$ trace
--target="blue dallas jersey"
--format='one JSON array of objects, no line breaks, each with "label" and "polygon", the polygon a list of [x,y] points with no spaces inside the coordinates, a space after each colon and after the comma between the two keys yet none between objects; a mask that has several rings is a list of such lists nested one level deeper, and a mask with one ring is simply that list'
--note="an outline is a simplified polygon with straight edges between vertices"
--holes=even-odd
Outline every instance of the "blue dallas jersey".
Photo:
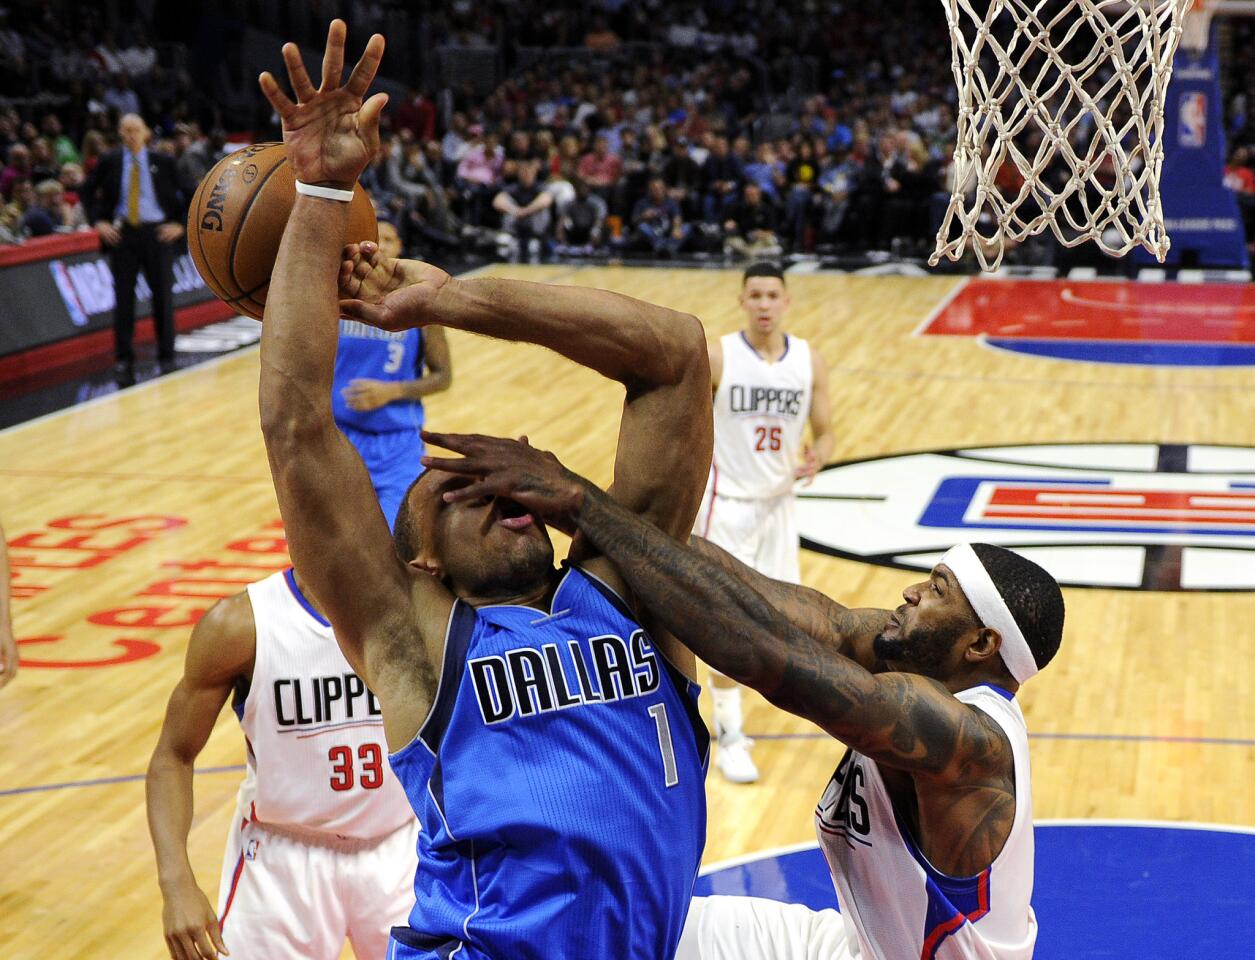
[{"label": "blue dallas jersey", "polygon": [[355,411],[349,407],[342,392],[353,379],[369,379],[396,382],[419,379],[423,372],[423,337],[420,328],[395,333],[383,331],[354,320],[341,319],[333,382],[333,414],[335,422],[342,428],[374,434],[404,431],[414,436],[423,425],[424,415],[422,401],[404,400],[390,403],[371,411]]},{"label": "blue dallas jersey", "polygon": [[460,960],[669,960],[678,945],[704,843],[706,825],[704,783],[709,739],[697,709],[698,687],[669,665],[618,597],[604,583],[577,568],[568,568],[554,595],[551,615],[523,606],[472,607],[457,601],[451,615],[436,703],[416,739],[389,758],[423,827],[415,885],[416,901],[408,927],[394,928],[388,958],[430,960],[456,955]]}]

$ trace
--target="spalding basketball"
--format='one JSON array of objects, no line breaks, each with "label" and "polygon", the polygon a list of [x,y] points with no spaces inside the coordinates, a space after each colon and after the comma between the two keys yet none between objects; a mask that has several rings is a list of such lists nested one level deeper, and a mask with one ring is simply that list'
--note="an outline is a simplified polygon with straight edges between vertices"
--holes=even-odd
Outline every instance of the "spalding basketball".
[{"label": "spalding basketball", "polygon": [[[282,143],[259,143],[226,155],[208,172],[196,190],[189,209],[187,232],[189,251],[204,281],[221,300],[243,313],[261,320],[271,274],[284,230],[295,200],[295,178]],[[367,192],[358,183],[350,207],[346,242],[377,241],[376,215]]]}]

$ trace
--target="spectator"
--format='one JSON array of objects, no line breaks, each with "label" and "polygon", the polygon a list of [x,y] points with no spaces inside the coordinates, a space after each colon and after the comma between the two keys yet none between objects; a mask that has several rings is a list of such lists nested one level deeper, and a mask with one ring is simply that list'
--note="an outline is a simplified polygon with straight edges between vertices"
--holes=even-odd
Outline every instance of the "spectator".
[{"label": "spectator", "polygon": [[702,169],[703,215],[708,222],[722,222],[731,205],[738,198],[743,172],[740,161],[731,153],[727,137],[719,135],[714,137],[711,147],[711,153]]},{"label": "spectator", "polygon": [[733,208],[724,226],[728,251],[742,258],[758,260],[778,257],[782,251],[777,233],[779,217],[775,207],[756,182],[746,182],[741,200]]},{"label": "spectator", "polygon": [[106,107],[114,111],[119,115],[133,114],[138,115],[141,109],[138,96],[131,86],[131,79],[124,71],[112,74],[110,86],[103,94],[103,102]]},{"label": "spectator", "polygon": [[41,122],[41,130],[51,145],[54,157],[58,167],[67,163],[78,163],[82,161],[78,150],[71,139],[65,135],[61,119],[54,113],[48,113]]},{"label": "spectator", "polygon": [[497,195],[503,161],[503,153],[494,135],[484,135],[480,126],[472,126],[469,131],[472,137],[471,143],[457,167],[457,180],[467,211],[467,218],[475,227],[483,224],[485,207]]},{"label": "spectator", "polygon": [[7,165],[0,174],[0,193],[6,201],[12,199],[13,184],[18,180],[23,178],[29,180],[31,174],[32,164],[30,150],[25,144],[16,143],[9,147],[7,158]]},{"label": "spectator", "polygon": [[609,138],[602,133],[595,137],[593,150],[582,157],[577,168],[577,175],[606,200],[619,183],[623,167],[621,159],[610,151]]},{"label": "spectator", "polygon": [[609,51],[618,47],[621,42],[620,37],[609,27],[605,18],[598,15],[593,21],[591,28],[584,38],[584,46],[590,50],[603,51]]},{"label": "spectator", "polygon": [[27,176],[19,176],[12,181],[10,201],[4,206],[3,219],[6,226],[16,237],[24,237],[23,222],[26,215],[35,204],[36,198],[32,181]]},{"label": "spectator", "polygon": [[103,155],[84,185],[83,196],[86,210],[109,253],[116,300],[113,320],[116,358],[115,375],[122,386],[135,382],[133,341],[135,280],[141,269],[152,291],[153,316],[158,335],[158,360],[164,370],[174,367],[173,272],[174,245],[182,236],[187,210],[173,159],[147,147],[152,134],[142,117],[129,113],[120,119],[118,131],[123,147]]},{"label": "spectator", "polygon": [[457,111],[453,116],[449,129],[445,134],[441,142],[441,151],[444,164],[447,169],[455,169],[459,163],[469,147],[467,136],[468,122],[465,114]]},{"label": "spectator", "polygon": [[661,177],[652,177],[649,182],[646,195],[637,202],[632,211],[631,221],[638,244],[656,256],[669,257],[681,251],[689,239],[692,225],[684,223],[679,205],[669,194],[665,180]]},{"label": "spectator", "polygon": [[97,130],[90,130],[84,136],[82,150],[82,160],[85,173],[91,174],[95,167],[100,157],[106,150],[108,146],[104,134]]},{"label": "spectator", "polygon": [[517,178],[513,184],[500,191],[493,200],[493,208],[502,215],[502,230],[513,238],[515,250],[519,252],[525,251],[530,259],[539,254],[548,237],[552,219],[553,196],[537,183],[537,162],[529,160],[518,165]]},{"label": "spectator", "polygon": [[1231,152],[1229,161],[1224,170],[1224,185],[1234,191],[1243,221],[1248,244],[1255,242],[1255,173],[1251,166],[1251,150],[1246,146],[1238,146]]},{"label": "spectator", "polygon": [[134,33],[134,38],[129,46],[115,55],[120,64],[122,72],[134,79],[143,79],[149,77],[157,66],[157,52],[148,40],[147,35],[143,28],[139,26]]},{"label": "spectator", "polygon": [[51,144],[46,138],[36,137],[30,141],[30,153],[31,165],[29,174],[32,180],[37,183],[47,179],[55,179],[59,173],[60,165],[56,161]]},{"label": "spectator", "polygon": [[591,253],[602,244],[604,224],[607,216],[606,202],[591,190],[587,183],[577,177],[572,182],[575,197],[560,207],[556,234],[559,245],[558,252],[577,255]]},{"label": "spectator", "polygon": [[753,162],[746,164],[744,168],[744,174],[747,180],[754,183],[767,195],[775,199],[778,195],[778,180],[783,178],[784,164],[778,160],[775,149],[771,143],[764,142],[758,146]]},{"label": "spectator", "polygon": [[407,130],[420,142],[435,138],[436,122],[436,110],[434,104],[421,89],[412,88],[408,99],[397,107],[393,120],[393,127],[398,131]]},{"label": "spectator", "polygon": [[193,124],[179,124],[175,129],[175,147],[176,171],[181,188],[189,196],[194,192],[208,171],[216,161],[210,142],[200,132],[199,128]]},{"label": "spectator", "polygon": [[29,237],[43,236],[56,232],[63,232],[71,229],[71,215],[64,202],[64,187],[56,180],[48,179],[40,182],[34,189],[36,199],[34,204],[27,210],[21,221],[21,230]]},{"label": "spectator", "polygon": [[702,181],[701,168],[690,155],[688,140],[683,137],[677,137],[670,143],[670,153],[663,165],[662,176],[668,185],[671,197],[676,200],[686,218],[695,221],[700,215],[700,189]]}]

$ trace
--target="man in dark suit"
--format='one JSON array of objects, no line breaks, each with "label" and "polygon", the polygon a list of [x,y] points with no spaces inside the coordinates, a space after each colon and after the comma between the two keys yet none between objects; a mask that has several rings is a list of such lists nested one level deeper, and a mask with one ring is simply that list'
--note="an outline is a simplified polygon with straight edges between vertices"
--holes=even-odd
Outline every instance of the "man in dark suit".
[{"label": "man in dark suit", "polygon": [[175,163],[169,156],[146,148],[152,133],[142,118],[134,113],[122,116],[118,128],[123,147],[103,154],[81,191],[86,210],[109,254],[116,299],[114,318],[116,377],[124,386],[134,382],[134,364],[135,282],[141,269],[152,291],[152,311],[158,337],[158,359],[163,371],[174,368],[173,269],[175,246],[184,233],[186,202],[179,185]]}]

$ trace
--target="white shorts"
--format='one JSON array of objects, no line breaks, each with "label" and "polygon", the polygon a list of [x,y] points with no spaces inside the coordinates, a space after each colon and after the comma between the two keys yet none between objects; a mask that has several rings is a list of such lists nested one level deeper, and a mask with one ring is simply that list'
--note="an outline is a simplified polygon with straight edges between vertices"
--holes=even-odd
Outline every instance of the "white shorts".
[{"label": "white shorts", "polygon": [[767,499],[744,499],[713,495],[708,488],[694,527],[694,532],[727,551],[739,560],[765,576],[790,583],[800,583],[799,540],[795,511],[795,496],[791,493]]},{"label": "white shorts", "polygon": [[849,936],[842,915],[834,909],[815,911],[798,904],[788,904],[763,898],[739,896],[694,897],[674,960],[852,960],[859,956],[857,937]]},{"label": "white shorts", "polygon": [[[228,840],[217,908],[224,939],[232,960],[337,960],[348,938],[358,960],[384,960],[391,926],[406,923],[413,905],[418,825],[416,820],[377,841],[331,841],[325,845],[314,839],[281,832],[251,821],[233,830]],[[237,814],[236,825],[244,823],[243,815]]]}]

